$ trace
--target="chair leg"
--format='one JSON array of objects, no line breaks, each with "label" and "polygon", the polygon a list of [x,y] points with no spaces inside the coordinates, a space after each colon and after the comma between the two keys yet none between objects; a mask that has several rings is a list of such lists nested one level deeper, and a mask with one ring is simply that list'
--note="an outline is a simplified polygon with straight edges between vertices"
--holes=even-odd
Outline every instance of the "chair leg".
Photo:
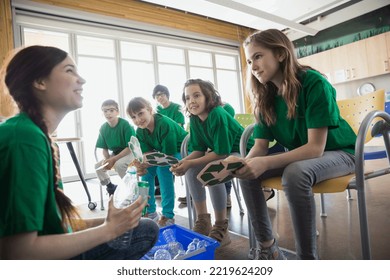
[{"label": "chair leg", "polygon": [[347,200],[353,200],[351,193],[351,190],[349,189],[347,189],[347,198],[346,196]]},{"label": "chair leg", "polygon": [[360,225],[361,242],[362,250],[362,256],[364,260],[370,260],[371,258],[371,250],[369,237],[368,222],[366,205],[366,201],[365,197],[364,186],[363,189],[358,191],[357,190],[358,204],[359,219]]},{"label": "chair leg", "polygon": [[240,215],[243,215],[244,214],[244,210],[242,206],[240,192],[239,194],[238,182],[237,185],[235,179],[232,180],[232,185],[236,196],[239,207],[240,213]]},{"label": "chair leg", "polygon": [[188,185],[186,182],[186,179],[184,179],[186,192],[186,197],[188,214],[189,228],[190,229],[192,229],[194,225],[194,220],[192,220],[196,217],[196,213],[195,208],[193,204],[189,190]]},{"label": "chair leg", "polygon": [[102,211],[105,210],[103,202],[103,188],[102,184],[98,184],[100,185],[100,196],[101,204],[101,208],[100,208]]},{"label": "chair leg", "polygon": [[325,208],[325,198],[323,193],[320,194],[321,211],[320,216],[323,217],[327,217],[327,214]]}]

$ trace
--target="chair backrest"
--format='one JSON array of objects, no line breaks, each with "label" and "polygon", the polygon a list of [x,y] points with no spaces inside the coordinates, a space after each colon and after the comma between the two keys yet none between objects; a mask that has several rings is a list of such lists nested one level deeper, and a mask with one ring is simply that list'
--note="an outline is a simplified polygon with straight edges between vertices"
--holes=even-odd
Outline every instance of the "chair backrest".
[{"label": "chair backrest", "polygon": [[186,158],[184,157],[188,156],[188,144],[190,136],[189,132],[184,139],[183,138],[183,141],[182,141],[180,153],[182,158]]},{"label": "chair backrest", "polygon": [[234,118],[245,128],[251,124],[253,124],[255,122],[255,118],[253,114],[235,114]]},{"label": "chair backrest", "polygon": [[[361,96],[349,99],[341,100],[337,101],[341,116],[347,121],[354,131],[357,134],[362,121],[368,113],[375,110],[384,111],[385,103],[385,94],[383,89]],[[366,138],[365,143],[372,139],[371,132],[372,125]]]}]

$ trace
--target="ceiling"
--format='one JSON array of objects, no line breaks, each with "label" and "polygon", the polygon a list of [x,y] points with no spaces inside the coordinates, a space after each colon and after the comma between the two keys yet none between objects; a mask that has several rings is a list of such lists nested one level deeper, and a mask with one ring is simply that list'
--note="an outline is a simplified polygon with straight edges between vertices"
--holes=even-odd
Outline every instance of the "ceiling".
[{"label": "ceiling", "polygon": [[390,4],[389,0],[298,0],[290,1],[292,0],[141,0],[143,1],[186,12],[204,16],[259,30],[274,28],[284,31],[291,40],[295,40],[308,35],[314,35],[320,31]]}]

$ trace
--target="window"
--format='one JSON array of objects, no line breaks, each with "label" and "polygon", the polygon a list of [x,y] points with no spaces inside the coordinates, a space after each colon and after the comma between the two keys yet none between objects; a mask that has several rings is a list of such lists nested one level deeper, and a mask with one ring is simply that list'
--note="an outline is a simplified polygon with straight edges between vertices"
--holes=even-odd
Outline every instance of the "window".
[{"label": "window", "polygon": [[[100,108],[103,101],[107,99],[114,99],[119,103],[121,116],[133,124],[126,114],[126,107],[131,98],[141,96],[149,100],[152,104],[157,105],[152,98],[152,90],[157,83],[167,86],[170,92],[170,100],[183,106],[182,97],[183,86],[188,78],[199,78],[208,80],[215,84],[224,101],[228,101],[235,109],[237,113],[242,112],[242,95],[240,75],[238,65],[239,53],[238,48],[230,48],[197,42],[191,42],[163,37],[159,38],[155,35],[140,35],[108,28],[92,28],[88,25],[69,23],[58,20],[22,16],[23,20],[18,21],[19,17],[16,17],[16,23],[20,30],[22,43],[27,45],[38,44],[56,46],[68,52],[75,60],[78,65],[80,75],[86,80],[83,93],[83,107],[75,112],[68,114],[62,122],[57,131],[59,137],[81,137],[82,141],[78,143],[73,143],[86,178],[95,177],[94,168],[95,159],[94,150],[99,128],[105,121]],[[78,179],[76,171],[65,145],[60,145],[61,161],[61,173],[65,181]]]}]

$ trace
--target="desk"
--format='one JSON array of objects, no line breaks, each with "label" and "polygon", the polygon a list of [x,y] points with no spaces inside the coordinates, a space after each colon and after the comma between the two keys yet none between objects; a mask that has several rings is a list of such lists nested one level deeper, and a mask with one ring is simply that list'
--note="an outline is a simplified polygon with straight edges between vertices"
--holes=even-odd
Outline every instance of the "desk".
[{"label": "desk", "polygon": [[79,162],[75,153],[72,142],[77,142],[81,141],[81,138],[76,137],[68,138],[60,138],[54,137],[53,139],[56,143],[60,144],[65,142],[72,158],[74,164],[78,173],[80,179],[86,192],[88,199],[88,207],[90,210],[94,210],[97,206],[96,202],[92,202],[90,194],[83,174],[80,167]]}]

